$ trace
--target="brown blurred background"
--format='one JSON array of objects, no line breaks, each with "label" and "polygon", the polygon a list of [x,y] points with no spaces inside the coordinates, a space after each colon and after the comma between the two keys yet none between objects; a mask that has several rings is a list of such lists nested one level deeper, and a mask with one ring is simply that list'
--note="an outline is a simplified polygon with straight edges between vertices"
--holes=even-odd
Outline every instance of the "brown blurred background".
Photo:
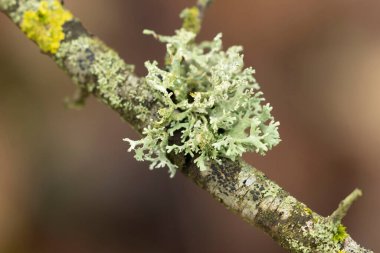
[{"label": "brown blurred background", "polygon": [[[69,78],[33,45],[4,15],[0,16],[0,253],[53,253],[189,252],[206,253],[285,252],[261,231],[246,224],[181,175],[169,180],[166,168],[150,172],[146,163],[136,162],[121,138],[138,136],[114,113],[92,98],[81,111],[66,110],[62,104],[63,97],[73,93],[74,87]],[[249,154],[245,158],[298,198],[323,215],[329,215],[347,194],[357,186],[366,194],[352,208],[344,221],[349,233],[359,242],[376,251],[380,250],[379,232],[380,128],[380,0],[254,0],[240,0],[236,1],[216,0],[206,16],[201,39],[209,39],[219,32],[223,32],[225,45],[240,44],[244,45],[246,63],[256,68],[257,76],[267,99],[274,107],[274,114],[281,123],[280,130],[283,142],[264,158]],[[136,64],[138,73],[145,74],[143,62],[148,59],[162,59],[165,48],[151,38],[142,35],[142,29],[148,28],[164,34],[172,34],[174,29],[180,26],[178,15],[181,9],[194,2],[187,0],[145,0],[83,1],[65,0],[66,4],[91,31],[117,50],[127,62]]]}]

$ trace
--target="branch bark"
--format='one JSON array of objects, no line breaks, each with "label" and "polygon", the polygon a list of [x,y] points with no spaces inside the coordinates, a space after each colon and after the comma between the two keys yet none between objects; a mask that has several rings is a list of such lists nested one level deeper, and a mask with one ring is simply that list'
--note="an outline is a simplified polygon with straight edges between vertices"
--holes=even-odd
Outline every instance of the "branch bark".
[{"label": "branch bark", "polygon": [[[214,162],[209,165],[209,170],[201,173],[194,163],[194,158],[181,155],[169,155],[169,157],[187,177],[191,179],[199,186],[207,191],[217,200],[249,223],[258,227],[267,233],[284,248],[292,252],[337,252],[366,253],[371,251],[361,247],[346,233],[340,221],[353,201],[360,195],[357,191],[343,202],[336,212],[330,217],[322,217],[297,200],[268,178],[261,172],[242,161],[234,161],[226,160],[221,164]],[[128,122],[140,133],[153,121],[160,106],[151,95],[143,77],[138,77],[134,74],[133,66],[126,64],[114,51],[88,32],[77,18],[72,18],[62,23],[63,40],[59,41],[59,47],[56,53],[44,52],[56,62],[71,78],[78,88],[80,94],[75,98],[74,105],[81,103],[87,95],[92,94],[117,113]],[[21,27],[26,11],[35,11],[42,2],[59,2],[54,0],[0,0],[0,10],[10,18],[17,26]],[[200,0],[197,5],[202,14],[206,5],[209,1]],[[180,141],[174,137],[173,141]],[[35,42],[42,49],[36,40]]]}]

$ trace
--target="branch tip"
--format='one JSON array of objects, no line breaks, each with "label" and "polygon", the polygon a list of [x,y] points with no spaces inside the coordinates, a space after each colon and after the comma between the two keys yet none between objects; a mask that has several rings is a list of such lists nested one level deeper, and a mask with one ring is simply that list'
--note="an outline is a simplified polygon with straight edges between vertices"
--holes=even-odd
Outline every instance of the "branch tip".
[{"label": "branch tip", "polygon": [[204,15],[204,13],[209,6],[210,6],[213,1],[214,0],[198,0],[197,3],[197,8],[198,8],[200,13],[199,18],[202,19]]},{"label": "branch tip", "polygon": [[333,221],[335,223],[340,223],[341,221],[347,213],[349,209],[352,205],[358,198],[362,196],[362,191],[359,189],[357,188],[343,200],[340,203],[338,207],[329,217],[329,219]]}]

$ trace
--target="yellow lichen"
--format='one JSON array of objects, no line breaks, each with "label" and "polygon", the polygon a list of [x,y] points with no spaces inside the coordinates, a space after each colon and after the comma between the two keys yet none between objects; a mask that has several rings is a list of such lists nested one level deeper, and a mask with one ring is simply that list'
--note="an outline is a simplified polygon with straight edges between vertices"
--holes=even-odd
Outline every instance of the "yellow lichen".
[{"label": "yellow lichen", "polygon": [[313,213],[311,209],[307,207],[304,207],[304,211],[309,215],[313,215],[311,214]]},{"label": "yellow lichen", "polygon": [[346,231],[346,227],[341,224],[340,223],[337,227],[333,237],[333,240],[336,242],[340,242],[340,243],[344,241],[348,236],[347,232]]},{"label": "yellow lichen", "polygon": [[188,31],[195,32],[193,33],[198,33],[200,30],[201,26],[200,13],[198,8],[196,7],[191,7],[193,8],[188,8],[184,9],[180,15],[180,16],[183,20],[183,24],[182,27]]},{"label": "yellow lichen", "polygon": [[21,25],[21,29],[27,36],[27,37],[36,42],[42,51],[45,52],[55,54],[59,48],[61,42],[65,36],[62,27],[64,23],[73,18],[72,14],[68,11],[63,8],[59,1],[56,0],[52,1],[45,1],[40,2],[37,10],[29,10],[25,11],[23,15],[23,19]]}]

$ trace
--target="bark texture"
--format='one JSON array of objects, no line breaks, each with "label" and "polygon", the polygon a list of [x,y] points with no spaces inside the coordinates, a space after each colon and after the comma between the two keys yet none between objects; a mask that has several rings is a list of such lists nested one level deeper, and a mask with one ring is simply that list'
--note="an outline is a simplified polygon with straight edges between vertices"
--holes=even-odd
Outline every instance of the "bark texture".
[{"label": "bark texture", "polygon": [[[169,155],[169,159],[178,166],[182,172],[229,209],[237,214],[249,223],[258,227],[267,233],[283,247],[291,252],[327,252],[366,253],[371,251],[361,247],[345,232],[345,228],[341,224],[341,220],[349,207],[359,194],[356,190],[353,195],[342,202],[341,207],[330,217],[322,217],[297,200],[268,178],[261,172],[242,161],[236,161],[224,160],[223,164],[213,163],[209,164],[209,170],[201,173],[194,163],[194,158],[180,155]],[[133,71],[133,66],[127,64],[111,49],[87,31],[77,18],[72,18],[62,24],[63,39],[59,41],[58,51],[54,53],[44,52],[49,56],[69,75],[78,88],[78,92],[74,100],[69,103],[74,106],[83,103],[86,96],[92,94],[113,110],[119,113],[121,117],[131,124],[139,133],[155,119],[156,113],[160,106],[151,95],[143,78],[136,76]],[[21,27],[25,13],[29,11],[36,12],[42,2],[52,3],[59,1],[17,0],[0,0],[0,10],[10,18],[17,26]],[[204,7],[201,3],[198,7],[203,15]],[[173,142],[179,141],[174,137]],[[205,3],[209,1],[199,1]]]}]

